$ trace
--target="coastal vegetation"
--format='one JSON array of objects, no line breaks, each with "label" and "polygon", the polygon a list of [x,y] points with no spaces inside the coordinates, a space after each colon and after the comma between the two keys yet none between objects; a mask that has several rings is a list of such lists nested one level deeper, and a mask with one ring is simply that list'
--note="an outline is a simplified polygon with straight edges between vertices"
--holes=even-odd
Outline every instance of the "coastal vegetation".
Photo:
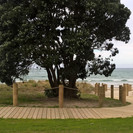
[{"label": "coastal vegetation", "polygon": [[[125,25],[130,16],[130,10],[122,4],[121,4],[120,0],[71,0],[72,1],[64,0],[49,0],[51,1],[43,0],[1,0],[0,3],[0,81],[5,83],[11,86],[15,80],[19,78],[22,79],[22,75],[28,74],[30,67],[34,63],[43,68],[47,71],[49,81],[51,88],[57,87],[62,83],[65,87],[75,88],[77,79],[84,79],[92,74],[102,74],[106,76],[110,76],[112,72],[115,68],[115,64],[111,63],[111,58],[118,53],[118,49],[114,47],[112,40],[122,41],[126,43],[130,40],[130,29]],[[104,58],[99,54],[99,56],[95,56],[95,51],[108,51],[111,56]],[[68,92],[66,90],[64,94],[68,97],[77,97],[77,92],[72,90]]]},{"label": "coastal vegetation", "polygon": [[[45,90],[50,89],[50,85],[48,81],[38,81],[30,80],[27,82],[19,82],[18,85],[18,106],[29,107],[50,107],[50,108],[54,107],[58,108],[58,98],[53,98],[53,95],[49,96],[49,97],[45,94]],[[76,84],[79,89],[80,94],[79,99],[72,98],[69,100],[64,99],[66,100],[63,102],[65,102],[64,106],[66,107],[74,107],[78,108],[85,107],[99,107],[98,100],[99,99],[98,96],[94,95],[94,88],[91,84],[84,82],[77,82],[77,84]],[[0,84],[0,106],[12,106],[13,104],[13,93],[12,95],[13,88],[4,84]],[[115,99],[105,98],[103,107],[110,107],[123,106],[122,102],[119,102],[121,101]],[[129,103],[125,104],[128,105]],[[66,105],[67,103],[67,106]]]}]

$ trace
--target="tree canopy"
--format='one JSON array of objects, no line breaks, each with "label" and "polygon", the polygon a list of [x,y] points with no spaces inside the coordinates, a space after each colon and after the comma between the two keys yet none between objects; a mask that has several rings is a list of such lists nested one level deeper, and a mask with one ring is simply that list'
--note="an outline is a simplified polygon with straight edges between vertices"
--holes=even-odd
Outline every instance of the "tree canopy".
[{"label": "tree canopy", "polygon": [[[111,63],[111,58],[118,53],[118,49],[114,47],[112,40],[122,41],[126,43],[130,40],[130,31],[126,24],[126,23],[129,18],[130,14],[130,10],[122,4],[121,4],[120,0],[52,0],[0,0],[0,81],[5,83],[9,85],[17,78],[21,78],[21,75],[28,74],[30,66],[34,63],[46,69],[51,86],[52,87],[58,86],[61,82],[62,83],[67,86],[71,87],[75,87],[75,83],[78,78],[83,79],[92,74],[102,74],[106,76],[110,76],[116,65]],[[104,59],[104,58],[100,56],[96,57],[95,50],[106,51],[110,51],[110,56]]]}]

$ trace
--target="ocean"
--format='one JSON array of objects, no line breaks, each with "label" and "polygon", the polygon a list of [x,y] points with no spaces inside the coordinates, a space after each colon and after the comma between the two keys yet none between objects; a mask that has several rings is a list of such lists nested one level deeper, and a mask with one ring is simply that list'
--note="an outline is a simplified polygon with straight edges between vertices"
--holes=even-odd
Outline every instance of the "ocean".
[{"label": "ocean", "polygon": [[[78,81],[92,83],[90,84],[101,83],[105,83],[109,85],[115,85],[117,88],[120,84],[121,85],[124,83],[132,84],[133,86],[133,68],[119,68],[115,69],[111,76],[107,77],[106,77],[102,75],[92,75],[84,80],[83,81],[79,79]],[[32,68],[27,76],[24,76],[24,81],[33,80],[47,80],[48,78],[47,79],[47,74],[45,70],[43,69],[38,69]]]}]

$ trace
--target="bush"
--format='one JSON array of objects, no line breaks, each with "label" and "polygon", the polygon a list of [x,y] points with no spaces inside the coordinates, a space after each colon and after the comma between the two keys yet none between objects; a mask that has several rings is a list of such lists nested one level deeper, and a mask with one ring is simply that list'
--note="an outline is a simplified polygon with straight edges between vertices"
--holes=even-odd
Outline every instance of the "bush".
[{"label": "bush", "polygon": [[58,90],[52,89],[46,89],[48,90],[44,90],[44,93],[46,97],[51,98],[59,96],[58,95]]}]

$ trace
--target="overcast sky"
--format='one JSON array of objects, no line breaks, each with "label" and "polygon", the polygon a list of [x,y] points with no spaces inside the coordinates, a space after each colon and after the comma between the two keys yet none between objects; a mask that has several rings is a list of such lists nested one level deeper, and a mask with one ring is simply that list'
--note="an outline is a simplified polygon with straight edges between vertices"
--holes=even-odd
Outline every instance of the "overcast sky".
[{"label": "overcast sky", "polygon": [[127,23],[127,25],[130,29],[131,33],[130,39],[131,38],[129,42],[127,43],[129,44],[127,44],[120,42],[115,42],[115,48],[116,46],[119,50],[119,54],[116,55],[114,59],[114,61],[116,65],[117,68],[133,68],[133,0],[121,0],[121,4],[122,3],[127,7],[129,8],[132,14],[131,14],[130,18]]}]

